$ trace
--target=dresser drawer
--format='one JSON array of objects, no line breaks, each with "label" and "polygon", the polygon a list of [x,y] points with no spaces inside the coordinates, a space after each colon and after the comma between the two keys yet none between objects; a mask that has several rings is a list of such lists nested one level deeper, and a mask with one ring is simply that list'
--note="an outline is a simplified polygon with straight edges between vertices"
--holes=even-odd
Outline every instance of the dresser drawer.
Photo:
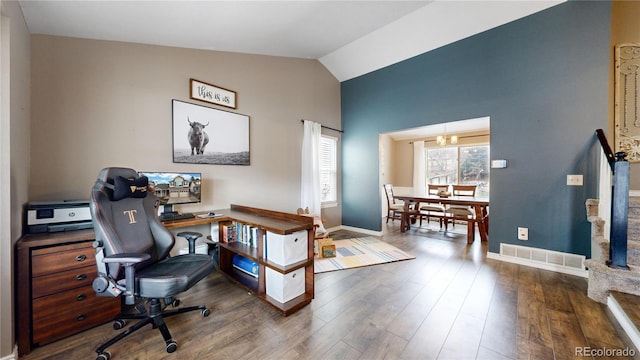
[{"label": "dresser drawer", "polygon": [[70,269],[83,267],[89,265],[95,265],[95,251],[92,247],[90,242],[83,242],[85,243],[66,245],[57,247],[34,250],[32,260],[32,276],[36,277],[61,271]]},{"label": "dresser drawer", "polygon": [[[47,317],[37,318],[34,311],[33,324],[33,343],[42,345],[79,332],[114,319],[120,312],[120,302],[113,298],[101,297],[94,296],[91,304],[87,303],[88,306],[71,306],[59,308],[57,313]],[[38,300],[34,301],[34,305]]]},{"label": "dresser drawer", "polygon": [[97,272],[95,265],[91,265],[80,268],[77,268],[48,275],[36,277],[32,279],[32,297],[33,299],[63,291],[91,285],[96,276]]},{"label": "dresser drawer", "polygon": [[107,300],[111,300],[116,304],[120,304],[120,297],[98,297],[91,286],[86,286],[58,293],[33,300],[32,304],[33,310],[32,316],[34,323],[42,319],[53,315],[57,315],[62,309],[73,309],[78,310],[93,306],[100,301]]}]

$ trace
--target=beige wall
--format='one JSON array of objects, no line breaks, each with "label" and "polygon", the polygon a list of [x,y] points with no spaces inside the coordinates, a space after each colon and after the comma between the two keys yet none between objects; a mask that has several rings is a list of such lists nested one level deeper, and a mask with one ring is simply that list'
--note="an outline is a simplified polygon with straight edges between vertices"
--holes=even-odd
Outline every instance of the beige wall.
[{"label": "beige wall", "polygon": [[[15,341],[14,331],[13,300],[13,244],[21,237],[22,227],[22,206],[28,198],[29,158],[30,78],[30,36],[20,9],[16,1],[2,1],[0,6],[2,15],[2,34],[0,63],[3,68],[8,64],[8,77],[4,70],[0,74],[2,108],[0,118],[0,127],[3,133],[0,140],[2,152],[1,178],[0,213],[3,219],[0,233],[0,303],[0,359],[13,353]],[[5,142],[7,138],[5,132],[8,128],[9,144]],[[11,190],[7,191],[6,180]],[[4,171],[8,169],[8,176]]]},{"label": "beige wall", "polygon": [[[640,17],[640,2],[636,1],[612,1],[612,7],[611,36],[610,65],[611,71],[609,93],[609,112],[610,116],[609,120],[610,126],[607,133],[608,140],[613,149],[614,134],[613,130],[614,118],[614,93],[613,89],[614,75],[614,48],[616,44],[625,43],[640,43],[640,22],[637,21]],[[640,190],[640,163],[632,163],[630,167],[630,189],[635,190]]]},{"label": "beige wall", "polygon": [[[420,138],[418,139],[410,139],[393,142],[394,152],[393,150],[394,158],[392,159],[393,167],[394,185],[408,187],[413,187],[413,147],[412,142],[415,140],[425,140],[425,147],[436,147],[435,138]],[[475,132],[471,133],[459,134],[458,145],[464,145],[485,144],[489,143],[490,139],[489,135],[485,132]]]},{"label": "beige wall", "polygon": [[[313,120],[334,128],[340,128],[340,84],[317,60],[285,58],[80,39],[35,35],[32,39],[32,159],[29,188],[30,200],[86,199],[98,171],[105,166],[124,166],[147,171],[186,171],[203,172],[203,203],[198,205],[182,205],[181,212],[224,208],[233,203],[286,211],[295,211],[300,205],[300,158],[302,131],[301,119]],[[209,106],[205,103],[189,99],[189,77],[237,91],[238,108],[232,111],[250,116],[250,166],[180,164],[172,162],[172,131],[171,100],[176,99]],[[327,226],[338,226],[341,216],[337,207],[325,212],[325,217],[339,222]]]}]

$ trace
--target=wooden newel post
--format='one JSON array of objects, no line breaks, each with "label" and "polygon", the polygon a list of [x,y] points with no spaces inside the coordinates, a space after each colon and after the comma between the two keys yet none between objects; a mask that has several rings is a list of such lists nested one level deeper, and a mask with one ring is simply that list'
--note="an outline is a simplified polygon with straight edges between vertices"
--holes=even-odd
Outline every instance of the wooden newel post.
[{"label": "wooden newel post", "polygon": [[611,213],[610,245],[609,250],[609,259],[606,264],[610,267],[620,269],[629,269],[627,262],[627,237],[628,219],[629,197],[629,163],[626,159],[626,153],[622,152],[616,152],[613,173]]}]

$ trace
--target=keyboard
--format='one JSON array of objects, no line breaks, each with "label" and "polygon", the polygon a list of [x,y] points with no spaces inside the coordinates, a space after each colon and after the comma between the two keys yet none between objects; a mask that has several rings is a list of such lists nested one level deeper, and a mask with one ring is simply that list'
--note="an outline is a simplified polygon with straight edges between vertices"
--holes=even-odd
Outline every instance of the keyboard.
[{"label": "keyboard", "polygon": [[196,216],[192,213],[162,213],[160,216],[160,220],[163,221],[176,220],[191,219],[195,217]]}]

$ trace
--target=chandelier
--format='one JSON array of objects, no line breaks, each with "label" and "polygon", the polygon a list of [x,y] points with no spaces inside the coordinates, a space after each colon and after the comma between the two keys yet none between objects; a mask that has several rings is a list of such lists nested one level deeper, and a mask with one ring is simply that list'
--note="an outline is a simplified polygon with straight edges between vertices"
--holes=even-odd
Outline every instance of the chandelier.
[{"label": "chandelier", "polygon": [[448,144],[446,143],[453,144],[457,144],[459,138],[455,135],[453,135],[448,138],[447,139],[446,130],[446,124],[444,127],[444,135],[440,135],[436,137],[436,141],[438,145],[442,146],[446,146]]}]

